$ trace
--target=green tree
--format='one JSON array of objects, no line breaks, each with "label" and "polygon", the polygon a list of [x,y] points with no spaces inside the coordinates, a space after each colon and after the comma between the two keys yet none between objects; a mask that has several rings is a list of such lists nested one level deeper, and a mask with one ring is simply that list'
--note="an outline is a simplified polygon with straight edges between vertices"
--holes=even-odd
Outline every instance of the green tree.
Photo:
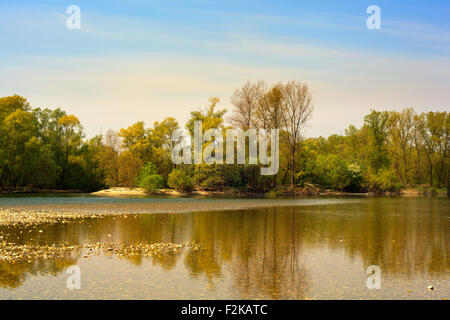
[{"label": "green tree", "polygon": [[389,134],[390,138],[388,140],[391,147],[390,150],[397,162],[400,161],[403,167],[403,181],[405,185],[409,185],[409,164],[411,156],[411,145],[414,123],[414,112],[411,107],[400,112],[393,111],[389,112]]},{"label": "green tree", "polygon": [[163,187],[164,181],[164,180],[157,172],[156,168],[154,164],[149,162],[142,169],[137,179],[137,183],[136,183],[139,187],[144,189],[148,192],[152,192]]},{"label": "green tree", "polygon": [[125,129],[120,129],[118,134],[122,139],[122,148],[131,152],[135,156],[140,158],[142,162],[147,162],[151,160],[151,151],[152,151],[149,138],[148,137],[148,130],[144,126],[144,122],[140,121]]},{"label": "green tree", "polygon": [[387,156],[386,144],[388,137],[388,129],[389,113],[385,111],[380,112],[373,110],[369,115],[365,116],[364,121],[368,127],[371,133],[372,139],[371,164],[376,174],[382,167],[387,167],[389,160]]},{"label": "green tree", "polygon": [[30,148],[30,140],[37,135],[38,130],[36,118],[30,112],[17,109],[17,110],[9,114],[4,120],[2,124],[3,134],[2,146],[1,150],[2,182],[3,186],[10,188],[17,188],[27,186],[27,178],[28,178],[24,169],[28,161],[27,155],[29,154]]},{"label": "green tree", "polygon": [[162,176],[167,180],[169,174],[172,170],[174,166],[171,156],[175,144],[172,140],[172,136],[174,132],[180,128],[179,124],[173,117],[169,117],[160,122],[155,121],[153,127],[149,131],[149,139],[152,150],[152,156],[151,161],[156,165],[158,173]]},{"label": "green tree", "polygon": [[[194,125],[195,121],[201,121],[202,125],[202,131],[204,132],[210,129],[216,129],[218,133],[220,132],[224,133],[225,129],[223,124],[224,120],[224,115],[227,109],[217,110],[217,106],[220,101],[218,98],[209,98],[210,105],[206,110],[192,111],[191,116],[186,125],[186,127],[190,134],[194,137]],[[217,164],[208,165],[202,164],[195,164],[194,167],[195,174],[194,175],[194,181],[195,187],[210,190],[216,190],[224,186],[223,165]],[[203,141],[202,146],[202,154],[206,147],[214,143],[217,137],[213,137],[210,141]]]},{"label": "green tree", "polygon": [[81,177],[79,174],[75,174],[76,171],[80,171],[80,160],[76,158],[79,156],[79,152],[83,142],[82,140],[83,136],[83,129],[79,120],[75,115],[63,115],[58,120],[58,137],[57,135],[58,144],[61,149],[62,159],[60,159],[62,170],[60,178],[59,186],[63,188],[81,188],[81,183],[80,181]]},{"label": "green tree", "polygon": [[192,178],[186,171],[178,169],[174,169],[169,175],[168,180],[168,185],[172,188],[182,192],[190,192],[192,191],[194,187]]},{"label": "green tree", "polygon": [[18,95],[12,95],[14,96],[9,96],[0,98],[0,121],[2,121],[9,115],[14,112],[18,110],[25,111],[30,111],[31,107],[26,98],[22,97]]},{"label": "green tree", "polygon": [[119,138],[117,134],[114,130],[108,130],[103,137],[103,141],[102,148],[100,154],[100,165],[104,173],[105,177],[105,184],[110,187],[115,187],[119,185],[119,160],[120,146],[120,142]]}]

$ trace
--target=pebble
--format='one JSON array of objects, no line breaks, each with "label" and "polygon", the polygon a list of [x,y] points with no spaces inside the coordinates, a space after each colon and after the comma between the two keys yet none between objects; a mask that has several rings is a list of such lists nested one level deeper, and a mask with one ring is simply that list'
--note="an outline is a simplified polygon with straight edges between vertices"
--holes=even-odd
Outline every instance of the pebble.
[{"label": "pebble", "polygon": [[[7,209],[0,210],[0,226],[32,226],[45,223],[49,223],[53,224],[58,223],[67,223],[76,219],[83,221],[88,218],[102,218],[106,216],[106,214],[91,214],[84,212],[75,212],[59,210],[41,210]],[[43,229],[38,231],[42,233]]]},{"label": "pebble", "polygon": [[137,255],[145,257],[160,256],[179,253],[183,249],[199,250],[200,245],[194,242],[182,244],[177,244],[169,242],[163,243],[157,243],[137,242],[133,244],[126,244],[119,242],[69,245],[65,243],[49,245],[19,244],[10,243],[3,241],[0,244],[0,261],[6,261],[14,263],[18,261],[30,261],[30,259],[37,259],[41,258],[46,259],[57,258],[66,255],[76,254],[81,255],[86,259],[93,255],[115,255],[124,257]]}]

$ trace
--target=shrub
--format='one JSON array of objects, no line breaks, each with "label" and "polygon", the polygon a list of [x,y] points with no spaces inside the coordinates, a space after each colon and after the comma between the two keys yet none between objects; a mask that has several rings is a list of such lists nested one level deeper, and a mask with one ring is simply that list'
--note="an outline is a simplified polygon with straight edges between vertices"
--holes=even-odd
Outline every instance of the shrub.
[{"label": "shrub", "polygon": [[265,193],[265,198],[274,199],[278,197],[278,194],[276,190],[270,190],[270,191]]},{"label": "shrub", "polygon": [[191,192],[193,189],[193,179],[184,171],[177,169],[175,169],[169,174],[168,179],[168,183],[169,187],[176,189],[178,191],[187,192]]},{"label": "shrub", "polygon": [[348,160],[333,154],[329,155],[318,155],[315,160],[310,160],[304,171],[306,172],[301,171],[297,174],[296,179],[303,186],[307,181],[317,185],[323,188],[337,190],[355,192],[361,190],[362,176],[362,171],[360,165],[355,162],[349,162]]},{"label": "shrub", "polygon": [[403,187],[395,173],[388,169],[381,169],[377,174],[369,173],[367,179],[367,189],[376,192],[382,192],[387,191],[392,192],[399,191]]},{"label": "shrub", "polygon": [[151,163],[147,163],[142,169],[139,175],[136,183],[139,187],[144,189],[148,192],[152,192],[163,187],[164,183],[164,179],[158,174],[157,174],[155,166]]},{"label": "shrub", "polygon": [[225,183],[222,170],[223,166],[217,165],[195,165],[194,183],[196,187],[206,190],[211,191],[223,190]]},{"label": "shrub", "polygon": [[360,165],[356,163],[352,163],[347,165],[346,166],[343,173],[343,177],[345,177],[345,184],[343,187],[344,190],[352,192],[356,192],[360,191],[363,178],[362,173],[362,171]]}]

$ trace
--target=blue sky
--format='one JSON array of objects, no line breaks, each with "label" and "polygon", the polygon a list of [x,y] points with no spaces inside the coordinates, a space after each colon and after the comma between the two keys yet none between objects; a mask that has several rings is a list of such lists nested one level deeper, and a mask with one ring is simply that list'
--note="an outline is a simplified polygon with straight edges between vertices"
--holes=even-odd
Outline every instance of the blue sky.
[{"label": "blue sky", "polygon": [[[28,98],[34,107],[61,107],[78,116],[91,136],[109,128],[118,129],[140,120],[150,124],[167,116],[174,116],[183,123],[192,109],[205,106],[209,97],[219,96],[222,108],[232,109],[229,99],[235,89],[249,80],[263,79],[270,83],[294,79],[308,83],[313,90],[315,111],[307,131],[308,136],[342,133],[349,124],[361,124],[362,118],[371,108],[398,109],[413,107],[420,111],[450,109],[450,5],[447,1],[183,1],[8,1],[0,1],[0,97],[16,93]],[[66,26],[66,7],[74,4],[81,8],[81,30],[68,30]],[[381,8],[381,30],[366,29],[367,7],[373,3]]]}]

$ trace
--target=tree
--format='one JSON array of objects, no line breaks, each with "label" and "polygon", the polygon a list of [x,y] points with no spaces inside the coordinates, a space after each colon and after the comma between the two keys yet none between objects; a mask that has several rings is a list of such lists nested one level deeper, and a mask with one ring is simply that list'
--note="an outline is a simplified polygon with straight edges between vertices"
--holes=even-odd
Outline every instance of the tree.
[{"label": "tree", "polygon": [[283,93],[281,84],[276,84],[272,89],[267,92],[260,98],[257,110],[256,109],[255,116],[256,126],[260,128],[268,130],[277,129],[281,129],[283,124],[284,117],[283,112]]},{"label": "tree", "polygon": [[9,96],[0,98],[0,121],[2,121],[10,114],[16,111],[17,110],[26,111],[30,111],[31,107],[26,98],[22,97],[18,95],[12,95],[14,96]]},{"label": "tree", "polygon": [[105,134],[103,138],[103,143],[101,152],[100,157],[100,164],[105,176],[105,184],[108,186],[119,186],[119,162],[120,142],[119,138],[117,134],[114,130],[108,130]]},{"label": "tree", "polygon": [[[191,112],[191,116],[186,125],[186,128],[189,132],[191,136],[194,136],[195,121],[201,121],[202,126],[201,130],[205,132],[210,129],[216,130],[216,136],[212,136],[209,140],[204,140],[204,136],[201,147],[201,156],[203,157],[203,153],[206,152],[206,148],[214,147],[220,134],[221,135],[225,130],[223,123],[224,121],[224,115],[227,109],[217,110],[217,106],[220,101],[216,96],[209,99],[209,106],[204,110],[200,110]],[[223,185],[224,178],[223,175],[224,171],[223,168],[223,164],[195,164],[194,167],[195,175],[194,173],[196,187],[209,189],[210,190],[215,190]],[[216,156],[214,148],[211,151],[211,155]],[[200,150],[194,150],[197,154]],[[196,146],[192,145],[192,149]]]},{"label": "tree", "polygon": [[172,135],[176,130],[180,129],[179,124],[173,117],[169,117],[160,122],[155,121],[152,129],[149,130],[149,139],[152,150],[152,161],[157,167],[158,173],[162,175],[166,180],[174,165],[172,161],[171,156],[175,143],[172,139]]},{"label": "tree", "polygon": [[164,181],[162,177],[158,174],[155,166],[153,163],[149,162],[141,170],[137,179],[137,183],[136,184],[141,188],[145,189],[149,193],[154,191],[163,187]]},{"label": "tree", "polygon": [[446,181],[445,182],[447,189],[447,196],[450,197],[450,159],[449,155],[450,151],[450,112],[447,112],[446,115],[444,135],[443,137],[444,143],[443,142],[444,148],[443,146],[444,154],[444,176]]},{"label": "tree", "polygon": [[32,114],[28,112],[31,108],[26,99],[17,95],[5,97],[0,98],[0,174],[2,185],[8,188],[14,188],[18,187],[23,179],[23,173],[21,167],[26,159],[26,144],[33,135],[36,134],[36,124]]},{"label": "tree", "polygon": [[295,81],[291,81],[281,86],[283,97],[282,101],[283,107],[283,111],[282,115],[285,129],[286,128],[287,133],[286,135],[289,146],[291,159],[291,187],[294,187],[295,167],[295,158],[299,143],[302,137],[302,130],[311,116],[313,108],[311,94],[307,85],[303,83]]},{"label": "tree", "polygon": [[386,143],[388,136],[388,128],[387,124],[389,119],[389,113],[385,111],[379,112],[372,110],[371,113],[364,118],[364,122],[368,127],[372,135],[372,139],[373,147],[371,155],[372,155],[372,165],[376,174],[383,166],[387,166],[388,160],[386,149]]},{"label": "tree", "polygon": [[168,183],[169,187],[173,188],[179,191],[186,192],[191,192],[194,188],[193,184],[193,180],[191,176],[185,171],[178,169],[174,169],[169,175],[168,179]]},{"label": "tree", "polygon": [[191,116],[186,125],[186,127],[192,137],[194,134],[194,125],[195,121],[202,121],[202,131],[205,131],[209,129],[218,129],[223,130],[224,115],[227,111],[226,109],[218,110],[216,108],[220,101],[220,99],[216,97],[209,98],[209,107],[205,110],[192,111]]},{"label": "tree", "polygon": [[[230,120],[234,127],[244,130],[247,130],[253,128],[258,128],[257,112],[259,107],[260,101],[267,91],[267,87],[264,81],[261,80],[254,83],[248,82],[240,88],[235,90],[230,100],[234,107],[232,116]],[[239,170],[240,182],[245,185],[248,181],[252,189],[257,189],[257,182],[258,180],[256,176],[258,166],[253,164],[245,164],[236,166],[235,170]],[[246,149],[246,158],[248,157],[248,153]]]},{"label": "tree", "polygon": [[151,160],[151,149],[150,142],[148,138],[148,130],[146,130],[144,126],[144,122],[140,121],[125,129],[120,129],[118,136],[122,138],[122,148],[131,152],[135,156],[140,158],[142,162],[147,162]]},{"label": "tree", "polygon": [[53,150],[49,144],[45,144],[39,137],[34,136],[27,141],[25,147],[25,159],[27,159],[22,169],[25,176],[25,181],[24,186],[42,189],[50,189],[55,188],[60,171],[55,161]]},{"label": "tree", "polygon": [[401,112],[391,111],[389,114],[389,129],[390,139],[388,139],[391,146],[391,152],[398,158],[403,162],[403,180],[406,186],[409,184],[408,173],[408,164],[410,157],[410,144],[412,137],[413,133],[414,121],[414,112],[412,108],[402,110]]},{"label": "tree", "polygon": [[124,150],[126,151],[121,152],[119,156],[119,169],[118,173],[119,181],[119,185],[125,187],[134,187],[135,185],[136,179],[143,165],[143,163],[141,159],[133,154],[128,150]]},{"label": "tree", "polygon": [[422,176],[421,158],[423,146],[424,143],[423,140],[422,132],[424,124],[424,119],[423,115],[419,115],[415,114],[413,122],[414,120],[412,135],[412,142],[416,151],[416,159],[415,182],[418,183],[423,183]]},{"label": "tree", "polygon": [[419,129],[424,143],[424,147],[425,153],[427,157],[429,168],[429,180],[430,186],[433,186],[433,176],[434,160],[434,156],[436,152],[443,134],[443,130],[445,122],[445,116],[443,116],[443,113],[435,112],[428,112],[421,117],[421,121],[419,124]]},{"label": "tree", "polygon": [[102,155],[104,148],[102,141],[103,139],[102,135],[97,135],[84,143],[81,151],[82,167],[84,174],[84,180],[81,187],[85,189],[92,190],[96,190],[105,187],[105,171],[102,166]]},{"label": "tree", "polygon": [[[258,127],[263,129],[270,133],[273,129],[279,130],[283,129],[284,122],[283,95],[282,88],[281,84],[277,84],[260,98],[258,107],[255,114],[256,118],[256,123]],[[273,177],[273,187],[276,187],[277,183],[277,177],[276,173]]]},{"label": "tree", "polygon": [[262,98],[266,91],[266,86],[264,81],[259,81],[255,83],[248,82],[240,88],[235,90],[231,98],[231,102],[235,107],[231,119],[231,123],[235,126],[244,130],[246,130],[252,127],[256,127],[255,118],[255,113],[258,107],[260,99]]},{"label": "tree", "polygon": [[76,168],[80,164],[75,162],[71,163],[70,159],[74,160],[82,145],[83,129],[79,120],[75,115],[63,115],[58,120],[58,133],[57,142],[62,152],[62,173],[61,173],[59,185],[64,188],[70,188],[74,183],[79,186],[79,181],[77,184],[73,181],[80,177],[71,173],[73,164]]},{"label": "tree", "polygon": [[1,125],[4,131],[4,140],[1,141],[2,145],[1,159],[2,165],[2,184],[10,188],[24,187],[27,183],[27,177],[24,169],[28,161],[27,157],[30,145],[29,143],[31,139],[36,136],[38,131],[37,122],[32,113],[19,109],[17,109],[6,117]]},{"label": "tree", "polygon": [[[364,119],[364,124],[360,129],[350,125],[343,135],[336,134],[325,137],[303,139],[303,130],[312,112],[312,97],[307,85],[297,81],[277,84],[267,89],[263,81],[254,83],[248,82],[234,92],[231,101],[234,106],[231,122],[240,129],[265,129],[269,135],[271,130],[280,129],[279,151],[280,155],[279,172],[271,178],[257,174],[258,165],[243,164],[225,165],[215,162],[220,156],[217,152],[222,152],[226,127],[223,120],[226,110],[218,108],[219,98],[211,98],[206,109],[193,111],[186,125],[187,130],[193,135],[195,121],[202,121],[203,140],[200,145],[203,160],[213,164],[183,164],[176,166],[171,162],[171,155],[174,145],[172,135],[179,127],[178,121],[171,117],[153,123],[153,127],[145,128],[144,122],[138,122],[116,133],[113,129],[89,139],[84,138],[83,128],[78,118],[60,109],[32,108],[26,99],[17,95],[0,98],[0,187],[9,190],[19,190],[35,188],[96,190],[106,185],[133,187],[137,185],[151,191],[166,185],[185,192],[197,188],[207,190],[222,190],[226,188],[247,188],[253,191],[264,191],[280,184],[296,183],[307,189],[316,188],[349,191],[396,191],[407,185],[416,186],[428,181],[434,189],[450,185],[450,112],[431,112],[416,114],[412,108],[400,111],[371,111]],[[239,147],[233,141],[234,155]]]}]

